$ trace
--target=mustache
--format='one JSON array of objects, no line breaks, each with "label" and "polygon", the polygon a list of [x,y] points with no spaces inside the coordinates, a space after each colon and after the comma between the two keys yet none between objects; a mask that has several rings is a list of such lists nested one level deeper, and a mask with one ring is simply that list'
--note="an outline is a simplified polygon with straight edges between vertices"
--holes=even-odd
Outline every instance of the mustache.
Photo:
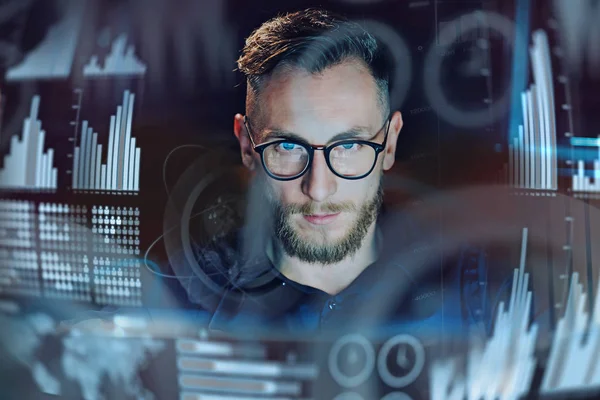
[{"label": "mustache", "polygon": [[326,203],[319,205],[313,202],[301,204],[294,204],[280,205],[280,212],[285,215],[298,214],[308,215],[319,214],[334,214],[345,211],[350,212],[357,211],[356,205],[350,201],[338,203]]}]

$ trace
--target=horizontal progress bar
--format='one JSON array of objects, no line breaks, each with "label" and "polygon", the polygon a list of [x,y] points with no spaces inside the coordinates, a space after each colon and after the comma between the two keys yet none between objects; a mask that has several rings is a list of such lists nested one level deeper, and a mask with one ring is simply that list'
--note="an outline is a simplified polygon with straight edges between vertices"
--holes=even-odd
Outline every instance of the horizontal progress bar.
[{"label": "horizontal progress bar", "polygon": [[307,380],[317,379],[318,374],[318,369],[315,365],[305,364],[293,364],[291,365],[278,362],[266,361],[265,362],[207,359],[183,357],[178,360],[178,369],[188,372],[216,373],[279,378],[286,377]]}]

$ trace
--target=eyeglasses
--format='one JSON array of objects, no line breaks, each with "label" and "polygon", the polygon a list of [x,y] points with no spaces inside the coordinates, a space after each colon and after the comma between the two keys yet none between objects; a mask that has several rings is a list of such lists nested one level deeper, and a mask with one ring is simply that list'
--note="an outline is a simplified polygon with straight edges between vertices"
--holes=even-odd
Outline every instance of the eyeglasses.
[{"label": "eyeglasses", "polygon": [[374,168],[379,155],[385,148],[391,120],[388,116],[384,125],[378,132],[375,137],[387,126],[383,143],[381,144],[363,140],[351,139],[343,140],[324,146],[314,146],[307,143],[292,139],[281,139],[257,145],[254,143],[248,117],[244,117],[244,123],[255,151],[260,155],[263,166],[268,175],[274,179],[282,181],[287,181],[299,178],[306,173],[311,166],[315,149],[324,151],[325,160],[330,170],[337,176],[345,179],[354,180],[361,179],[369,175]]}]

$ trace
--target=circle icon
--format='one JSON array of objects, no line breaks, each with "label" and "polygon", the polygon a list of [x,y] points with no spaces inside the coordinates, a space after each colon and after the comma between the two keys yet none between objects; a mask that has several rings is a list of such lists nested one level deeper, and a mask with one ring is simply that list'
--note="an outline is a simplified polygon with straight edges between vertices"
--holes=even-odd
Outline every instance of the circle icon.
[{"label": "circle icon", "polygon": [[410,396],[405,393],[401,392],[391,392],[380,399],[383,400],[413,400]]},{"label": "circle icon", "polygon": [[387,385],[396,388],[404,387],[414,382],[421,372],[424,366],[425,360],[425,352],[423,347],[419,341],[413,336],[405,334],[400,334],[390,339],[384,344],[380,350],[377,362],[377,366],[380,377]]},{"label": "circle icon", "polygon": [[[504,115],[508,111],[510,103],[510,85],[505,89],[497,100],[491,103],[491,99],[485,99],[483,103],[489,105],[475,110],[460,108],[452,104],[442,88],[442,66],[447,50],[451,50],[458,41],[452,40],[447,43],[440,43],[432,45],[427,52],[425,60],[424,91],[432,107],[440,117],[456,126],[475,128],[488,125]],[[463,15],[448,23],[439,31],[437,41],[441,38],[456,37],[456,27],[461,25],[462,37],[470,34],[488,29],[498,34],[508,43],[514,43],[514,24],[509,19],[497,13],[477,11]],[[485,39],[478,42],[479,48],[483,50],[489,48],[489,43]],[[483,74],[490,73],[484,71]]]},{"label": "circle icon", "polygon": [[342,393],[336,396],[333,400],[363,400],[363,397],[357,393],[351,392],[344,392],[346,393]]},{"label": "circle icon", "polygon": [[375,364],[375,352],[370,342],[364,337],[358,334],[349,334],[340,338],[333,346],[329,354],[328,362],[329,370],[334,380],[342,387],[349,388],[359,386],[367,380],[374,368]]}]

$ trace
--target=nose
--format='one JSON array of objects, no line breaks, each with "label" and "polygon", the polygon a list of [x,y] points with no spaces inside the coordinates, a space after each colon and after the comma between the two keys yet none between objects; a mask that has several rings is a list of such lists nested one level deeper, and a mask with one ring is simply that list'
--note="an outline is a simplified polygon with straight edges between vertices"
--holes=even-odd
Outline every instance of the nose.
[{"label": "nose", "polygon": [[330,196],[336,192],[337,186],[336,177],[327,165],[323,151],[318,150],[314,152],[312,163],[309,170],[303,178],[302,185],[302,192],[316,202],[321,202],[326,200]]}]

